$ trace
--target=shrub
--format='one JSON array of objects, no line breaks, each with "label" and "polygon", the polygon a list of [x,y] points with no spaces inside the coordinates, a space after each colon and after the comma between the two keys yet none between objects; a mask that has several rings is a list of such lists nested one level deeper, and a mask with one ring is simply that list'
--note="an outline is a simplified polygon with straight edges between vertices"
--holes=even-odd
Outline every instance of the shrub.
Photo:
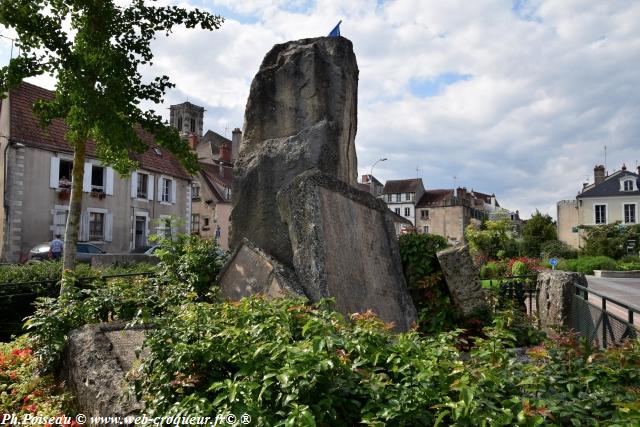
[{"label": "shrub", "polygon": [[57,368],[69,332],[85,324],[117,320],[145,323],[175,307],[196,299],[208,299],[212,301],[217,289],[216,277],[222,264],[223,255],[214,242],[201,239],[196,236],[189,236],[173,242],[164,241],[162,250],[158,250],[161,261],[158,267],[158,274],[152,277],[138,276],[105,280],[98,278],[80,288],[71,284],[69,292],[57,298],[42,298],[37,301],[35,314],[27,319],[25,325],[28,331],[32,345],[45,370],[49,371]]},{"label": "shrub", "polygon": [[518,260],[513,263],[511,270],[511,274],[514,276],[523,276],[528,274],[529,270],[527,266],[524,262]]},{"label": "shrub", "polygon": [[137,374],[137,394],[145,400],[146,411],[152,416],[186,414],[201,416],[217,413],[249,414],[255,426],[287,425],[296,426],[334,425],[478,425],[480,420],[490,420],[490,425],[595,425],[606,424],[631,425],[638,417],[640,341],[631,342],[625,347],[600,353],[571,340],[548,342],[528,352],[530,362],[522,359],[513,349],[515,337],[509,330],[510,317],[498,317],[493,328],[485,328],[485,337],[476,337],[476,347],[464,358],[456,348],[455,332],[422,338],[415,333],[394,334],[370,313],[355,314],[350,323],[328,308],[326,302],[311,307],[301,301],[284,299],[269,301],[254,297],[237,302],[211,305],[204,303],[188,304],[162,320],[146,341],[150,352]]},{"label": "shrub", "polygon": [[607,256],[618,259],[626,255],[628,241],[633,240],[640,243],[640,225],[624,225],[619,222],[618,223],[586,227],[586,234],[585,245],[583,251],[584,255],[595,256]]},{"label": "shrub", "polygon": [[557,234],[555,222],[548,214],[542,214],[537,210],[525,224],[522,231],[523,237],[523,247],[525,256],[538,257],[541,255],[542,247],[541,247],[544,242],[553,241],[557,241]]},{"label": "shrub", "polygon": [[25,338],[21,337],[10,343],[0,343],[0,414],[14,414],[20,421],[24,415],[38,415],[44,417],[56,417],[70,414],[71,395],[63,392],[62,387],[58,386],[52,375],[44,376],[38,375],[38,364]]},{"label": "shrub", "polygon": [[569,259],[576,258],[579,252],[563,242],[556,240],[552,240],[543,243],[540,247],[541,251],[545,258],[558,258]]},{"label": "shrub", "polygon": [[558,265],[558,269],[578,272],[586,274],[593,274],[593,270],[616,270],[618,269],[616,261],[614,259],[604,256],[582,256],[575,259],[562,260]]},{"label": "shrub", "polygon": [[504,219],[496,221],[485,221],[480,229],[470,225],[465,229],[465,237],[469,243],[471,250],[474,255],[480,254],[492,259],[503,259],[518,255],[520,249],[520,245],[514,236],[511,223],[508,219]]}]

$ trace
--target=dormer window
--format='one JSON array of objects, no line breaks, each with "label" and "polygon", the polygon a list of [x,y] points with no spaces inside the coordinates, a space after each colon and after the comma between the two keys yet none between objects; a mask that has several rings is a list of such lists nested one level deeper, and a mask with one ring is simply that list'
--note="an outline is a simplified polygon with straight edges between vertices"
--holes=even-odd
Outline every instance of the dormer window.
[{"label": "dormer window", "polygon": [[634,189],[634,185],[633,180],[626,180],[622,182],[623,186],[623,191],[633,191]]}]

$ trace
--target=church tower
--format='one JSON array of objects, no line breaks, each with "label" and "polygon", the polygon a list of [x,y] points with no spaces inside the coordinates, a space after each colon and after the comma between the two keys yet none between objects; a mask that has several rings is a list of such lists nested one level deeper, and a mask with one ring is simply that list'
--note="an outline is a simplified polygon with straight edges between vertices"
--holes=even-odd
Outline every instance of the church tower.
[{"label": "church tower", "polygon": [[173,105],[170,106],[170,126],[177,128],[181,135],[184,136],[195,135],[200,140],[203,135],[203,125],[204,107],[197,106],[187,101],[181,104]]}]

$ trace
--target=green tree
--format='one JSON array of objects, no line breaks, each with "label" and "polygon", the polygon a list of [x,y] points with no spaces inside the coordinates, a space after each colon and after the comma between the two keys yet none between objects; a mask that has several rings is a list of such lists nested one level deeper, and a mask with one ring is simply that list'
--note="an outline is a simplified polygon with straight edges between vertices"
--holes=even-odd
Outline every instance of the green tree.
[{"label": "green tree", "polygon": [[0,24],[16,30],[20,55],[0,70],[0,93],[5,93],[26,78],[47,73],[57,79],[53,100],[38,100],[32,109],[44,127],[61,117],[68,127],[66,138],[74,152],[73,180],[69,213],[65,234],[64,270],[74,268],[81,203],[86,147],[88,139],[96,142],[96,152],[101,161],[124,175],[137,166],[130,156],[132,152],[142,153],[149,148],[139,136],[139,129],[152,134],[158,144],[172,152],[189,171],[195,171],[198,161],[175,129],[170,128],[154,110],[142,110],[139,105],[147,100],[159,104],[167,89],[173,86],[167,76],[159,76],[145,83],[138,67],[152,64],[153,56],[150,45],[158,32],[168,35],[176,24],[211,30],[219,28],[224,18],[196,9],[187,10],[174,6],[158,7],[145,5],[144,0],[133,0],[128,7],[116,6],[112,0],[0,0]]},{"label": "green tree", "polygon": [[536,211],[525,224],[523,230],[524,251],[527,256],[535,257],[539,257],[541,252],[541,245],[546,242],[557,240],[557,232],[554,220],[547,214],[543,214],[536,210]]},{"label": "green tree", "polygon": [[606,256],[618,259],[626,254],[630,242],[635,242],[635,253],[637,253],[640,242],[640,225],[624,225],[619,222],[612,224],[593,226],[586,229],[585,245],[582,252],[586,255],[595,256]]},{"label": "green tree", "polygon": [[470,225],[465,229],[465,239],[469,242],[470,248],[474,254],[481,254],[489,258],[497,259],[504,259],[518,254],[518,242],[513,233],[513,229],[510,220],[505,218],[496,221],[490,220],[484,222],[480,228]]}]

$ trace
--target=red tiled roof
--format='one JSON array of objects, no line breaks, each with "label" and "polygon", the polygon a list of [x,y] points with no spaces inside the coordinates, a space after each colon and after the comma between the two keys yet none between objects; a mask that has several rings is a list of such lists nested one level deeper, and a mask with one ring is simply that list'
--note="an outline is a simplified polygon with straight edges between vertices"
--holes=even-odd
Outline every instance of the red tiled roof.
[{"label": "red tiled roof", "polygon": [[230,201],[224,197],[216,187],[216,184],[223,187],[232,188],[233,186],[233,167],[228,164],[223,164],[223,174],[220,173],[220,166],[207,163],[199,162],[200,169],[200,173],[208,187],[218,200],[218,202]]},{"label": "red tiled roof", "polygon": [[386,181],[383,191],[383,194],[406,193],[415,193],[418,189],[422,183],[421,177],[416,179],[392,180]]},{"label": "red tiled roof", "polygon": [[440,201],[448,196],[453,195],[453,189],[437,189],[433,190],[426,190],[416,205],[416,208],[425,207],[433,204]]},{"label": "red tiled roof", "polygon": [[[38,99],[53,100],[53,92],[29,83],[24,82],[9,92],[10,113],[10,136],[12,140],[23,143],[28,146],[47,150],[69,152],[74,152],[64,138],[68,128],[62,119],[55,119],[49,126],[44,129],[39,125],[38,119],[34,116],[32,111],[33,105]],[[144,131],[140,130],[137,135],[150,147],[145,153],[132,155],[139,163],[141,168],[147,170],[189,180],[189,175],[180,164],[178,160],[165,149],[159,147],[154,143],[152,135]],[[95,142],[88,140],[86,156],[96,158],[96,151]],[[159,148],[161,155],[155,153],[154,148]]]}]

